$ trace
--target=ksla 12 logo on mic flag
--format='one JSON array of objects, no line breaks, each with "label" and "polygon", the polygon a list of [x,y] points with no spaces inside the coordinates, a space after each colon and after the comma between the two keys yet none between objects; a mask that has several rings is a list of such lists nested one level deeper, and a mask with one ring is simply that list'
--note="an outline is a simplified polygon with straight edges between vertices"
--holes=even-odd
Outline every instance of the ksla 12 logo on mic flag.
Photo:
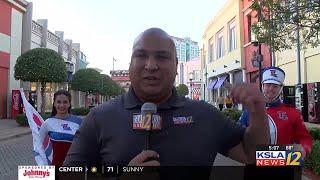
[{"label": "ksla 12 logo on mic flag", "polygon": [[[151,114],[142,115],[140,114],[134,114],[133,117],[133,129],[148,130],[150,130],[151,120]],[[161,130],[161,125],[162,121],[161,117],[157,114],[153,114],[155,115],[152,115],[152,121],[153,127],[152,125],[152,130]]]}]

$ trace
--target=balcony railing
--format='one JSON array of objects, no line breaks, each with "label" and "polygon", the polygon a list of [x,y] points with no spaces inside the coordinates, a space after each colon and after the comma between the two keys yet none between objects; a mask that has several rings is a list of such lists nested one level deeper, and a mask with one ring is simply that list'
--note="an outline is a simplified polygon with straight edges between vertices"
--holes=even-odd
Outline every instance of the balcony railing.
[{"label": "balcony railing", "polygon": [[66,52],[68,52],[69,45],[68,44],[64,42],[63,45],[63,50]]},{"label": "balcony railing", "polygon": [[72,57],[76,59],[77,59],[77,50],[76,52],[73,48],[72,51]]},{"label": "balcony railing", "polygon": [[41,36],[42,36],[42,31],[43,27],[39,24],[34,21],[32,21],[32,32],[33,32]]},{"label": "balcony railing", "polygon": [[47,40],[52,42],[53,43],[57,45],[59,44],[59,37],[52,33],[53,32],[48,31],[47,34]]}]

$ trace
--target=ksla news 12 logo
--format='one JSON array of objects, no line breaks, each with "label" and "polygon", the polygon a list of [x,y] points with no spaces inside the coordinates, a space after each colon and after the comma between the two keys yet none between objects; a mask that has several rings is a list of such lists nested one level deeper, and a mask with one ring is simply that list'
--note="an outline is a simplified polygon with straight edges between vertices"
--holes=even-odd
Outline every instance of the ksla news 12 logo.
[{"label": "ksla news 12 logo", "polygon": [[55,166],[18,166],[18,180],[28,180],[32,179],[33,180],[55,180]]},{"label": "ksla news 12 logo", "polygon": [[265,146],[267,147],[256,151],[256,166],[301,166],[302,164],[302,153],[299,151],[293,151],[293,146],[284,146],[273,145],[269,146]]}]

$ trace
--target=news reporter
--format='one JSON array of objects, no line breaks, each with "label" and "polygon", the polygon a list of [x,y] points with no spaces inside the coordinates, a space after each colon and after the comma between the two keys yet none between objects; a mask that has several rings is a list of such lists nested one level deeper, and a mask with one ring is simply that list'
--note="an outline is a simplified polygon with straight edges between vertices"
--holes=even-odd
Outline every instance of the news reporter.
[{"label": "news reporter", "polygon": [[[114,100],[108,102],[98,107],[93,108],[77,132],[64,164],[69,165],[97,164],[132,165],[153,165],[157,166],[180,165],[194,165],[211,166],[218,152],[244,163],[254,163],[255,157],[255,148],[257,144],[269,144],[269,130],[264,99],[260,91],[249,84],[230,87],[230,95],[236,103],[241,103],[247,107],[252,118],[252,122],[247,129],[235,125],[213,106],[204,102],[187,99],[178,95],[173,85],[177,71],[177,63],[176,52],[174,43],[168,34],[159,28],[151,28],[140,34],[136,39],[133,45],[133,51],[129,70],[130,74],[131,86],[129,92]],[[145,132],[137,131],[132,128],[132,120],[135,113],[140,113],[140,108],[144,102],[151,102],[157,104],[159,114],[162,118],[162,127],[161,131],[153,133],[152,151],[143,151],[145,142]],[[144,161],[152,157],[160,160]]]}]

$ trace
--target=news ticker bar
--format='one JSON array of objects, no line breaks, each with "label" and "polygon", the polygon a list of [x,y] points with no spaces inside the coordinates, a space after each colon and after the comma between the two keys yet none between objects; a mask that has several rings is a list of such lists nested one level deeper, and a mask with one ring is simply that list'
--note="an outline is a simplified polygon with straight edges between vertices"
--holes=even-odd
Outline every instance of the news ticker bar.
[{"label": "news ticker bar", "polygon": [[130,174],[143,174],[143,173],[159,171],[162,167],[153,167],[133,166],[107,166],[104,165],[100,166],[83,166],[85,167],[79,166],[72,167],[70,166],[64,166],[56,167],[56,173],[80,173],[85,173],[89,175],[94,175],[113,176],[119,176],[125,173]]},{"label": "news ticker bar", "polygon": [[[132,167],[125,166],[90,166],[84,167],[78,166],[74,167],[68,166],[19,166],[19,171],[22,170],[17,179],[21,180],[39,177],[44,178],[47,180],[69,180],[73,179],[82,180],[92,180],[101,179],[101,177],[143,177],[156,174],[160,175],[161,179],[184,179],[194,177],[193,179],[208,179],[208,177],[212,177],[215,179],[237,179],[240,177],[244,177],[244,179],[284,179],[301,179],[302,167],[298,166],[270,167],[258,167],[254,165],[250,165],[246,166],[169,166],[151,167],[131,166]],[[119,172],[115,172],[117,168]]]},{"label": "news ticker bar", "polygon": [[[61,167],[56,167],[56,173],[86,173],[90,175],[97,175],[114,176],[118,176],[126,173],[127,174],[141,174],[151,172],[179,172],[188,171],[197,173],[198,172],[206,172],[210,171],[214,169],[228,169],[232,167],[233,166],[164,166],[154,167],[132,166],[97,166],[81,167],[59,166]],[[301,168],[301,166],[292,166],[276,167],[268,166],[270,167],[265,167],[249,165],[250,166],[242,166],[238,168],[241,169],[250,169],[252,170],[257,169],[274,170],[278,170],[282,168],[286,169],[290,169]]]},{"label": "news ticker bar", "polygon": [[79,167],[71,167],[61,166],[56,168],[55,174],[56,180],[70,180],[70,178],[79,179],[95,180],[99,177],[112,177],[127,178],[129,179],[135,177],[142,177],[146,179],[158,179],[154,177],[158,177],[161,176],[161,179],[186,179],[183,177],[194,177],[197,179],[208,179],[212,170],[213,166],[162,166],[158,167],[126,166],[93,166],[81,167],[81,172]]}]

